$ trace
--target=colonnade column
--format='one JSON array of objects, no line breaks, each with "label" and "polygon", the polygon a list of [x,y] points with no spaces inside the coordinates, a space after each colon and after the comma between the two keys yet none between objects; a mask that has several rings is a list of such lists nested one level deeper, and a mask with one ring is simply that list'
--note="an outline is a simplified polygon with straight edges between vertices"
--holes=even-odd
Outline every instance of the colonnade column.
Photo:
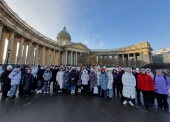
[{"label": "colonnade column", "polygon": [[14,31],[12,29],[10,32],[9,43],[8,41],[8,46],[7,50],[11,50],[11,52],[9,54],[8,63],[11,64],[12,56],[13,52],[12,54],[13,49],[14,37]]},{"label": "colonnade column", "polygon": [[47,57],[47,65],[50,65],[50,57],[51,59],[50,54],[50,48],[48,48]]},{"label": "colonnade column", "polygon": [[30,64],[31,56],[32,43],[31,41],[28,46],[27,57],[26,64]]},{"label": "colonnade column", "polygon": [[60,53],[61,53],[59,49],[58,54],[58,65],[62,64],[61,63],[60,60],[61,62],[60,56],[61,58]]},{"label": "colonnade column", "polygon": [[27,43],[24,42],[24,47],[22,59],[22,64],[25,64],[26,60],[26,55]]},{"label": "colonnade column", "polygon": [[70,56],[71,60],[71,65],[73,65],[73,52],[71,50],[71,58]]},{"label": "colonnade column", "polygon": [[66,49],[65,54],[65,65],[67,65],[68,60],[67,62],[68,57],[67,59],[68,51]]},{"label": "colonnade column", "polygon": [[75,60],[75,65],[77,65],[77,52],[74,54],[76,55]]},{"label": "colonnade column", "polygon": [[14,38],[13,47],[11,50],[12,50],[11,53],[11,62],[9,63],[14,64],[16,63],[16,59],[17,49],[17,42],[18,42],[17,38]]},{"label": "colonnade column", "polygon": [[24,38],[22,37],[21,37],[19,45],[19,49],[18,53],[17,64],[22,64],[22,57],[23,53],[22,55],[23,49]]},{"label": "colonnade column", "polygon": [[41,60],[41,64],[44,65],[44,51],[45,49],[43,45],[41,55],[42,59]]},{"label": "colonnade column", "polygon": [[34,64],[38,64],[39,63],[38,60],[39,60],[38,56],[39,50],[38,52],[39,48],[39,45],[37,43],[36,47],[35,56]]},{"label": "colonnade column", "polygon": [[3,62],[4,51],[5,47],[6,35],[6,31],[3,29],[1,36],[2,35],[0,38],[0,62],[1,64],[5,62]]}]

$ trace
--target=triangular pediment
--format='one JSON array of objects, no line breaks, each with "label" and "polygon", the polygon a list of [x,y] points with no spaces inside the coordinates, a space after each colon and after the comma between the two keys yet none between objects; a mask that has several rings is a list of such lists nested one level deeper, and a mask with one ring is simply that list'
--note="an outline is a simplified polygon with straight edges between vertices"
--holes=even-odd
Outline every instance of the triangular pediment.
[{"label": "triangular pediment", "polygon": [[70,48],[74,49],[85,50],[89,51],[89,48],[88,48],[84,45],[81,43],[74,43],[72,44],[66,45],[66,48]]}]

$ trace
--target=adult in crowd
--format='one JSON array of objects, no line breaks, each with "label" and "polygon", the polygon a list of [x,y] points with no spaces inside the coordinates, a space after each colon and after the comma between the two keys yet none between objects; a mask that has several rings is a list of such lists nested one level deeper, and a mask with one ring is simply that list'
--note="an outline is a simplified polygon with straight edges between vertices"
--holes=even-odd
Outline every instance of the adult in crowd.
[{"label": "adult in crowd", "polygon": [[[132,68],[132,73],[134,76],[136,80],[136,89],[137,99],[138,105],[142,106],[141,99],[141,93],[140,89],[137,88],[137,79],[139,72],[138,74],[136,68]],[[135,105],[135,101],[133,101],[134,103]]]},{"label": "adult in crowd", "polygon": [[137,88],[141,90],[143,95],[144,104],[143,108],[146,109],[147,113],[149,111],[151,111],[150,104],[150,92],[155,90],[154,83],[154,82],[151,76],[147,74],[146,75],[146,70],[143,68],[142,67],[138,76],[137,81],[138,81],[137,84],[138,85]]},{"label": "adult in crowd", "polygon": [[87,70],[85,69],[84,69],[82,74],[81,77],[82,82],[83,90],[82,90],[84,94],[87,94],[88,87],[89,75]]},{"label": "adult in crowd", "polygon": [[91,68],[89,75],[90,89],[90,90],[93,95],[94,88],[96,84],[97,86],[97,76],[95,72],[94,73],[94,69]]},{"label": "adult in crowd", "polygon": [[99,94],[100,96],[101,94],[101,92],[100,79],[101,70],[98,66],[97,70],[97,74],[96,72],[97,76],[97,83]]},{"label": "adult in crowd", "polygon": [[[153,106],[155,102],[155,92],[154,91],[150,91],[150,102],[152,103],[149,103]],[[152,77],[153,80],[154,78],[154,74],[152,73],[150,68],[146,68],[146,73]]]},{"label": "adult in crowd", "polygon": [[[31,68],[31,73],[33,77],[33,80],[31,84],[31,90],[34,92],[37,88],[37,74],[38,68],[36,66],[32,65]],[[27,73],[28,73],[28,72],[27,71]]]},{"label": "adult in crowd", "polygon": [[132,100],[135,99],[136,93],[135,94],[136,89],[135,91],[136,84],[136,80],[133,74],[132,73],[132,69],[130,68],[126,68],[126,72],[124,73],[122,77],[123,89],[123,96],[124,100],[123,103],[124,105],[127,104],[128,101],[130,105],[133,106],[135,105],[133,103]]},{"label": "adult in crowd", "polygon": [[77,71],[77,80],[76,93],[79,92],[77,93],[81,93],[81,87],[82,83],[81,78],[82,73],[81,68],[78,68]]},{"label": "adult in crowd", "polygon": [[37,76],[37,94],[43,93],[42,92],[42,88],[44,85],[44,80],[43,75],[45,71],[45,67],[43,64],[39,70],[38,69]]},{"label": "adult in crowd", "polygon": [[10,73],[8,77],[9,77],[10,80],[11,78],[11,82],[10,95],[11,100],[12,99],[16,97],[16,93],[19,85],[20,84],[21,76],[21,70],[20,66],[16,66],[16,68]]},{"label": "adult in crowd", "polygon": [[107,90],[107,96],[110,98],[112,98],[113,94],[113,78],[112,71],[110,70],[107,71],[108,75],[108,79]]},{"label": "adult in crowd", "polygon": [[53,91],[55,92],[57,89],[56,85],[57,87],[56,80],[56,76],[59,70],[58,66],[54,66],[56,67],[52,70],[52,78],[51,79],[53,83]]},{"label": "adult in crowd", "polygon": [[28,96],[30,94],[31,90],[31,84],[32,86],[34,76],[31,74],[31,69],[27,69],[27,73],[22,77],[21,85],[22,83],[24,91],[24,96]]},{"label": "adult in crowd", "polygon": [[[117,94],[117,98],[119,95],[118,83],[117,79],[118,81],[118,74],[116,69],[113,69],[112,73],[113,77],[113,96],[116,97],[116,92]],[[117,93],[116,91],[117,89]]]},{"label": "adult in crowd", "polygon": [[[25,95],[24,94],[23,83],[22,85],[20,81],[19,87],[19,91],[18,95],[21,96]],[[22,77],[26,74],[28,67],[26,64],[21,70],[21,79],[22,81]]]},{"label": "adult in crowd", "polygon": [[2,91],[2,99],[4,99],[8,97],[8,95],[7,97],[8,91],[9,91],[11,86],[10,85],[11,79],[9,79],[8,75],[10,74],[12,70],[12,66],[10,65],[8,65],[6,69],[1,75]]},{"label": "adult in crowd", "polygon": [[66,67],[64,72],[63,75],[63,90],[66,94],[68,91],[70,86],[69,81],[69,73],[70,75],[68,67]]},{"label": "adult in crowd", "polygon": [[76,87],[77,81],[77,75],[76,68],[74,67],[73,66],[69,76],[71,77],[69,78],[70,84],[71,94],[75,94]]},{"label": "adult in crowd", "polygon": [[123,87],[122,81],[122,77],[124,73],[124,69],[123,71],[122,67],[118,67],[118,71],[117,82],[117,89],[118,93],[117,94],[118,96],[116,97],[119,97],[119,92],[121,96],[121,98],[122,102],[123,101],[123,97],[122,93]]},{"label": "adult in crowd", "polygon": [[52,72],[51,72],[49,67],[48,66],[43,74],[44,82],[44,93],[49,93],[50,89],[50,80],[52,76]]},{"label": "adult in crowd", "polygon": [[106,72],[105,73],[105,68],[102,68],[101,74],[100,77],[100,83],[102,91],[102,97],[103,99],[107,99],[107,88],[108,80],[108,76]]},{"label": "adult in crowd", "polygon": [[63,67],[60,67],[59,71],[57,72],[56,79],[57,83],[59,86],[58,92],[62,92],[63,86],[63,76],[64,72],[63,71]]},{"label": "adult in crowd", "polygon": [[156,95],[158,106],[158,110],[162,110],[164,107],[165,112],[169,113],[169,105],[167,100],[168,98],[168,90],[170,90],[170,81],[168,77],[167,77],[163,74],[161,69],[157,69],[159,70],[156,70],[156,74],[154,78],[155,88]]}]

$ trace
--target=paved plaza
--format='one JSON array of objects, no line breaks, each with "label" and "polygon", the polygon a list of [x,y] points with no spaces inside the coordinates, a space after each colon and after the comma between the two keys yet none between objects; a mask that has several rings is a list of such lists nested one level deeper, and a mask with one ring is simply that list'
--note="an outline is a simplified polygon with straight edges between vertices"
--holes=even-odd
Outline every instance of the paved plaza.
[{"label": "paved plaza", "polygon": [[[103,100],[98,96],[86,95],[76,94],[78,95],[73,95],[61,93],[52,93],[50,94],[40,94],[42,95],[32,94],[31,96],[27,97],[17,97],[16,99],[12,99],[0,100],[0,122],[169,122],[170,120],[170,114],[160,111],[156,110],[156,106],[152,108],[153,112],[145,112],[145,110],[138,106],[134,107],[132,107],[129,105],[122,105],[119,98],[115,98],[107,100]],[[170,99],[169,102],[170,104]]]}]

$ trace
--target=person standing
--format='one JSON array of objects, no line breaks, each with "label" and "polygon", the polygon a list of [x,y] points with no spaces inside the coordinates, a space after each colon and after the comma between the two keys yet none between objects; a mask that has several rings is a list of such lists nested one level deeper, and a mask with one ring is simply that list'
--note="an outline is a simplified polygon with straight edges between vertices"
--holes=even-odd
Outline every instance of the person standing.
[{"label": "person standing", "polygon": [[155,90],[154,86],[154,82],[151,76],[146,74],[146,70],[143,68],[141,68],[140,72],[137,78],[137,86],[138,84],[137,88],[141,90],[143,95],[144,105],[144,109],[145,107],[146,111],[151,111],[150,106],[150,91],[154,91]]},{"label": "person standing", "polygon": [[42,88],[44,85],[44,80],[43,75],[45,71],[45,67],[44,66],[40,66],[42,67],[38,70],[37,75],[37,94],[42,93]]},{"label": "person standing", "polygon": [[97,83],[99,94],[100,96],[101,94],[101,90],[100,81],[100,77],[101,71],[99,67],[97,69],[97,74],[96,72],[97,76]]},{"label": "person standing", "polygon": [[9,91],[11,86],[10,85],[11,79],[9,79],[8,75],[10,74],[12,70],[12,66],[10,65],[8,65],[6,70],[1,74],[1,78],[2,88],[2,97],[0,98],[4,99],[8,97],[8,95],[7,97],[8,91]]},{"label": "person standing", "polygon": [[82,83],[81,78],[82,73],[81,69],[83,68],[79,68],[77,71],[77,80],[76,93],[79,92],[77,93],[81,93],[81,87]]},{"label": "person standing", "polygon": [[116,89],[117,91],[117,98],[119,96],[118,83],[117,79],[118,75],[116,68],[115,70],[114,68],[112,72],[113,78],[113,96],[116,97]]},{"label": "person standing", "polygon": [[84,69],[82,74],[81,77],[83,88],[83,90],[82,90],[84,94],[87,94],[88,87],[89,75],[87,70],[85,69]]},{"label": "person standing", "polygon": [[122,93],[123,87],[122,81],[122,77],[124,73],[124,70],[123,72],[122,67],[118,67],[118,71],[117,82],[117,89],[118,93],[117,94],[118,96],[116,97],[119,97],[119,92],[121,96],[121,98],[122,102],[123,101],[123,97]]},{"label": "person standing", "polygon": [[63,73],[64,75],[63,68],[61,66],[59,70],[57,73],[56,78],[56,83],[57,81],[56,85],[60,85],[59,86],[58,92],[62,92],[63,86]]},{"label": "person standing", "polygon": [[69,82],[69,74],[70,74],[67,66],[63,74],[63,89],[65,93],[67,93],[69,89],[69,85],[70,87]]},{"label": "person standing", "polygon": [[89,75],[90,89],[90,90],[93,95],[94,88],[97,83],[97,76],[93,69],[91,69]]},{"label": "person standing", "polygon": [[10,95],[9,99],[10,98],[12,99],[16,97],[16,93],[18,88],[19,83],[20,85],[21,75],[21,71],[20,66],[16,66],[16,68],[10,73],[8,77],[9,77],[10,80],[11,78],[11,84]]},{"label": "person standing", "polygon": [[[19,86],[19,91],[18,95],[21,96],[25,95],[24,94],[23,84],[21,84],[21,80]],[[25,65],[23,68],[22,70],[21,68],[21,79],[22,81],[22,77],[26,74],[28,68],[29,67]]]},{"label": "person standing", "polygon": [[52,72],[51,72],[49,67],[47,67],[46,70],[43,75],[44,81],[44,93],[49,93],[50,89],[50,80],[52,76]]},{"label": "person standing", "polygon": [[77,75],[76,68],[74,67],[72,67],[72,69],[69,76],[70,76],[69,81],[70,81],[71,93],[71,94],[75,94],[76,87],[77,81]]},{"label": "person standing", "polygon": [[27,73],[22,77],[21,85],[22,83],[24,91],[24,96],[28,96],[30,94],[31,90],[31,84],[32,86],[34,76],[31,74],[31,69],[27,69]]},{"label": "person standing", "polygon": [[169,113],[170,112],[169,109],[169,105],[167,100],[168,98],[168,90],[170,90],[170,81],[168,77],[167,77],[163,74],[161,69],[157,69],[159,70],[156,70],[156,76],[154,78],[156,96],[158,105],[158,110],[162,110],[163,107],[165,111],[165,112]]},{"label": "person standing", "polygon": [[[134,76],[136,80],[136,89],[137,99],[138,105],[142,106],[141,100],[141,96],[140,93],[141,93],[140,89],[137,88],[137,78],[139,73],[137,73],[136,68],[132,68],[132,73]],[[135,101],[134,102],[135,104]]]},{"label": "person standing", "polygon": [[130,105],[133,106],[134,106],[133,101],[132,103],[133,98],[134,100],[136,95],[135,94],[136,80],[133,74],[132,73],[131,68],[126,68],[126,72],[124,73],[122,77],[123,89],[123,99],[124,99],[123,103],[124,105],[127,104],[128,101]]},{"label": "person standing", "polygon": [[[154,91],[150,91],[150,100],[151,98],[150,102],[152,103],[149,103],[153,106],[154,106],[155,100],[155,92]],[[154,78],[154,74],[152,73],[150,68],[146,68],[146,73],[152,77],[153,80]]]},{"label": "person standing", "polygon": [[108,80],[108,76],[106,72],[105,73],[105,68],[102,68],[101,74],[100,77],[100,83],[102,91],[102,97],[103,99],[107,99],[107,88]]},{"label": "person standing", "polygon": [[110,98],[112,98],[113,94],[113,76],[110,70],[108,70],[107,74],[108,72],[108,78],[107,91],[107,96]]}]

